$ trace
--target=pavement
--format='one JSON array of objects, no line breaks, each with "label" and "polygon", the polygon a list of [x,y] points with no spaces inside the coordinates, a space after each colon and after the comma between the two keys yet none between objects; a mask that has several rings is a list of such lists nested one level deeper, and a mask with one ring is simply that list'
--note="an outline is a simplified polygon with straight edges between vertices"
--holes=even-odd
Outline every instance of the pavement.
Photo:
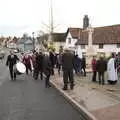
[{"label": "pavement", "polygon": [[120,81],[115,85],[108,85],[107,80],[107,73],[105,77],[106,78],[105,85],[99,85],[98,82],[92,83],[94,82],[91,82],[92,77],[92,73],[88,72],[86,77],[80,75],[76,75],[74,76],[75,84],[74,90],[70,90],[64,91],[62,90],[63,86],[63,82],[62,73],[59,75],[56,69],[54,77],[52,75],[51,82],[58,91],[79,111],[83,114],[82,115],[86,117],[86,119],[91,120],[120,120],[120,85]]}]

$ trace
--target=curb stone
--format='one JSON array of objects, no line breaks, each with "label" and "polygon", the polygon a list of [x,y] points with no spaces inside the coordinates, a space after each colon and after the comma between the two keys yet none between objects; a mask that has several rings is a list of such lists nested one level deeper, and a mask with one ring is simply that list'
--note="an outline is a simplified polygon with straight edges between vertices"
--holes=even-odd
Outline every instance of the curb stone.
[{"label": "curb stone", "polygon": [[72,99],[69,95],[59,88],[57,88],[56,84],[52,81],[50,81],[53,87],[54,87],[58,90],[56,91],[59,91],[62,96],[70,103],[71,103],[72,106],[78,110],[78,112],[80,112],[84,119],[87,120],[99,120],[96,118],[89,112],[83,107],[76,102],[76,101]]}]

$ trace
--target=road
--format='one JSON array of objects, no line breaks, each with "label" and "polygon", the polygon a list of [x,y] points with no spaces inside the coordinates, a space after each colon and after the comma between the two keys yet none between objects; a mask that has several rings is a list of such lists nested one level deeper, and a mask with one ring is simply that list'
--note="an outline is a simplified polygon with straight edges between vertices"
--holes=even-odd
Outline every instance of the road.
[{"label": "road", "polygon": [[9,74],[7,69],[5,66],[5,61],[2,63],[0,63],[0,120],[84,120],[78,112],[61,96],[60,96],[59,92],[57,92],[55,88],[45,88],[44,83],[44,79],[43,81],[39,80],[32,80],[34,79],[30,76],[32,75],[21,75],[17,76],[17,80],[13,82],[14,81],[10,81],[9,76]]}]

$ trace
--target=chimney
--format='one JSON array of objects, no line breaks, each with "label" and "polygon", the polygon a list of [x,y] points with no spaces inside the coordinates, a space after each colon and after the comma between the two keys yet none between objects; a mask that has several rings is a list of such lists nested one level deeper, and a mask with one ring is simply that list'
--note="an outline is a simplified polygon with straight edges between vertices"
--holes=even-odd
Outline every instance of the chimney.
[{"label": "chimney", "polygon": [[83,22],[83,29],[87,29],[85,28],[89,27],[89,20],[88,15],[84,15]]}]

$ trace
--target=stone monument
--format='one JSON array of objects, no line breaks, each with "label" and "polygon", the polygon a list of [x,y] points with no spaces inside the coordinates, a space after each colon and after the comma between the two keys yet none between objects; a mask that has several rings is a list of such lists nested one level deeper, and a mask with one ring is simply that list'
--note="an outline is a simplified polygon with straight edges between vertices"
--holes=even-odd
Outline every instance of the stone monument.
[{"label": "stone monument", "polygon": [[86,51],[86,60],[87,68],[90,69],[91,69],[91,61],[94,55],[95,56],[97,54],[96,50],[94,48],[93,43],[93,39],[94,27],[93,29],[90,25],[86,30],[88,31],[88,47]]}]

